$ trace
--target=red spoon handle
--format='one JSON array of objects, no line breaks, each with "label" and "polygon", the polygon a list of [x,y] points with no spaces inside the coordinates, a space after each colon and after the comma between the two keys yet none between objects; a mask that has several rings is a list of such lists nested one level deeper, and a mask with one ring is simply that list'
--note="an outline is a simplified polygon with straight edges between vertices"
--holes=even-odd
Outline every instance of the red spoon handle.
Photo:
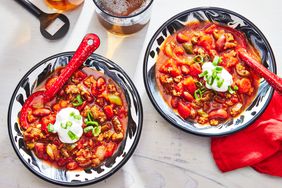
[{"label": "red spoon handle", "polygon": [[282,94],[282,79],[273,73],[271,72],[260,63],[248,54],[246,50],[242,48],[241,48],[237,50],[237,54],[238,53],[240,59],[243,61],[249,66],[254,69],[255,72],[257,73],[267,81],[279,94]]},{"label": "red spoon handle", "polygon": [[81,43],[73,56],[70,61],[67,65],[63,70],[59,77],[57,79],[49,89],[45,91],[44,96],[44,100],[46,101],[50,101],[57,93],[63,86],[71,76],[85,61],[99,46],[100,44],[100,40],[98,36],[94,34],[87,34],[83,39]]}]

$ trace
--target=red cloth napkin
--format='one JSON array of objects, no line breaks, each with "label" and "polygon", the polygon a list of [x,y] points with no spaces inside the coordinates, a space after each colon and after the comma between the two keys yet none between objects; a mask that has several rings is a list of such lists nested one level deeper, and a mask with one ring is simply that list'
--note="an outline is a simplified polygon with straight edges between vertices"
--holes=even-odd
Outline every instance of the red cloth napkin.
[{"label": "red cloth napkin", "polygon": [[259,172],[282,177],[282,96],[275,92],[269,105],[263,114],[250,126],[245,129],[231,135],[220,137],[212,138],[211,143],[211,150],[215,161],[219,169],[223,172],[229,171],[243,167],[250,166]]}]

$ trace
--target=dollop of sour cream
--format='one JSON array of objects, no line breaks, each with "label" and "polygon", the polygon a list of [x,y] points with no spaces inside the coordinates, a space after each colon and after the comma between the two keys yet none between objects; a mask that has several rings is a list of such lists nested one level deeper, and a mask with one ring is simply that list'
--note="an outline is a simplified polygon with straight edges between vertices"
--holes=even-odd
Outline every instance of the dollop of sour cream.
[{"label": "dollop of sour cream", "polygon": [[56,121],[54,125],[54,129],[53,132],[58,134],[58,136],[61,142],[70,144],[75,142],[79,140],[83,133],[83,127],[82,129],[83,122],[82,117],[77,109],[69,107],[61,109],[57,114],[56,117]]},{"label": "dollop of sour cream", "polygon": [[[212,63],[211,62],[207,62],[202,65],[202,71],[207,74],[205,74],[204,79],[206,82],[206,87],[209,89],[211,89],[219,92],[223,92],[227,91],[230,86],[231,88],[231,86],[233,82],[232,76],[224,67],[220,66],[216,66]],[[212,79],[214,80],[211,80]]]}]

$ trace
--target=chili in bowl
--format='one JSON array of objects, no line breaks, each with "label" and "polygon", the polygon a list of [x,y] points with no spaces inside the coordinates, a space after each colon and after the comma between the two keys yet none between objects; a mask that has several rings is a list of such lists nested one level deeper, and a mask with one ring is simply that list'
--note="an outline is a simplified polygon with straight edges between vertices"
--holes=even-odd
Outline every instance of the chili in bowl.
[{"label": "chili in bowl", "polygon": [[81,67],[77,70],[60,90],[52,100],[39,105],[34,101],[27,110],[27,114],[26,122],[19,121],[19,113],[26,97],[33,93],[48,90],[59,76],[72,56],[74,52],[68,52],[55,55],[44,60],[35,66],[25,75],[16,88],[12,97],[9,108],[8,123],[9,132],[12,144],[17,154],[25,166],[35,174],[44,179],[53,183],[61,185],[74,186],[90,184],[103,180],[118,170],[129,158],[132,154],[138,142],[141,132],[143,115],[141,101],[138,93],[133,83],[123,70],[117,65],[111,61],[99,55],[94,54],[87,59]]},{"label": "chili in bowl", "polygon": [[276,66],[274,57],[270,46],[266,39],[256,26],[242,16],[234,12],[224,9],[210,7],[212,8],[196,8],[182,12],[170,19],[160,27],[151,40],[147,48],[144,61],[144,80],[147,92],[152,102],[161,115],[165,118],[173,125],[184,130],[198,135],[211,136],[225,135],[239,130],[251,124],[264,110],[268,104],[273,94],[273,89],[238,57],[238,49],[243,49],[247,51],[250,56],[260,62],[270,70],[276,73]]}]

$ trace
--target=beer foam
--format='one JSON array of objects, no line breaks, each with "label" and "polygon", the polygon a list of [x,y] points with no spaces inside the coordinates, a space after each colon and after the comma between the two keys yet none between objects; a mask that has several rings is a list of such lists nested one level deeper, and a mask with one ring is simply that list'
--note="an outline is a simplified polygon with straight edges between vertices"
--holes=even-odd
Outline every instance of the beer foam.
[{"label": "beer foam", "polygon": [[144,0],[101,0],[99,3],[103,8],[106,11],[117,16],[127,16],[131,13],[135,11],[141,7],[144,2]]}]

